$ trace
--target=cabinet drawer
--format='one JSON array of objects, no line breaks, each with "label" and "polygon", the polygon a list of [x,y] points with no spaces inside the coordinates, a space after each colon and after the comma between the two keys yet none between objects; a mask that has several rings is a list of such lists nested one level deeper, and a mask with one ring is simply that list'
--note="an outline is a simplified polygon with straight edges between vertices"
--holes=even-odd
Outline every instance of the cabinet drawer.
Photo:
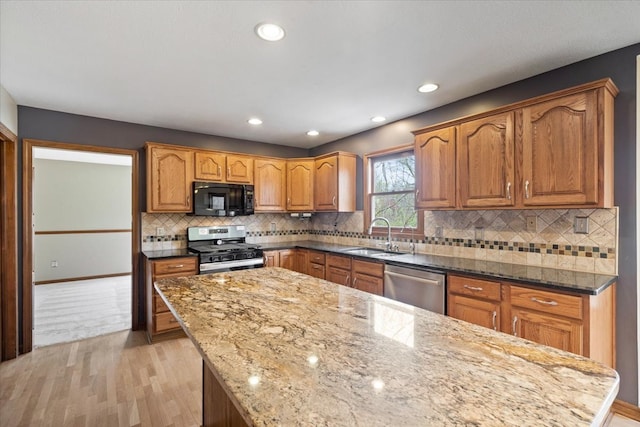
[{"label": "cabinet drawer", "polygon": [[325,279],[325,269],[324,265],[313,263],[309,263],[308,265],[308,269],[307,274],[317,278]]},{"label": "cabinet drawer", "polygon": [[335,267],[343,269],[350,270],[351,268],[351,258],[349,257],[333,255],[329,254],[326,258],[326,262],[329,267]]},{"label": "cabinet drawer", "polygon": [[162,275],[168,275],[181,274],[188,275],[197,274],[198,269],[197,264],[197,257],[187,257],[183,258],[176,258],[163,260],[153,261],[153,275],[155,280]]},{"label": "cabinet drawer", "polygon": [[324,265],[325,263],[325,254],[320,252],[310,251],[309,254],[309,262],[317,264]]},{"label": "cabinet drawer", "polygon": [[379,278],[382,278],[384,274],[384,264],[380,263],[363,261],[354,259],[352,262],[354,275],[356,273],[360,273]]},{"label": "cabinet drawer", "polygon": [[465,295],[496,301],[500,301],[501,297],[501,287],[500,283],[491,281],[465,277],[460,276],[450,275],[448,278],[448,284],[447,284],[449,292]]},{"label": "cabinet drawer", "polygon": [[154,301],[154,313],[159,313],[166,312],[170,311],[168,307],[159,295],[155,293],[155,290],[153,295]]},{"label": "cabinet drawer", "polygon": [[533,289],[516,286],[511,286],[511,305],[526,308],[546,313],[553,314],[578,319],[582,319],[583,305],[581,296],[561,294],[553,292]]},{"label": "cabinet drawer", "polygon": [[181,327],[177,320],[171,312],[164,312],[162,313],[157,313],[154,317],[154,325],[155,333],[163,332],[176,329],[180,329]]}]

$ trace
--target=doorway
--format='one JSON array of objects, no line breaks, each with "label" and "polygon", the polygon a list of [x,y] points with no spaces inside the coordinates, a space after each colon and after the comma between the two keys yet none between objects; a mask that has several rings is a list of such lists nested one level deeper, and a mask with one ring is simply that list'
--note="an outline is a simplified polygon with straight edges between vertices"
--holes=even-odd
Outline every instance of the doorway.
[{"label": "doorway", "polygon": [[[139,225],[138,210],[138,151],[25,139],[23,151],[23,300],[23,351],[28,353],[34,346],[34,331],[44,324],[35,314],[36,305],[42,306],[43,298],[51,295],[54,288],[65,288],[60,294],[61,306],[72,307],[76,296],[90,296],[100,307],[99,294],[105,291],[113,296],[113,301],[105,302],[105,309],[122,318],[122,313],[113,313],[113,306],[126,304],[126,328],[139,329],[138,288]],[[83,313],[61,313],[70,320],[68,336],[61,335],[63,340],[81,339],[92,332],[87,330],[89,322],[81,316],[98,316],[98,310],[87,310],[86,303],[75,304]],[[112,162],[126,161],[126,199],[125,203],[110,189],[107,180],[123,180],[122,166],[107,166]],[[127,298],[123,301],[122,294],[123,279],[126,285]],[[113,208],[114,203],[125,205],[125,210]],[[53,342],[41,339],[36,345],[45,345]],[[60,187],[70,185],[65,194],[60,192]],[[55,209],[56,203],[65,205],[63,209]],[[113,178],[114,169],[118,171],[120,178]],[[95,334],[101,334],[101,328],[95,327]],[[44,181],[37,178],[49,174]]]}]

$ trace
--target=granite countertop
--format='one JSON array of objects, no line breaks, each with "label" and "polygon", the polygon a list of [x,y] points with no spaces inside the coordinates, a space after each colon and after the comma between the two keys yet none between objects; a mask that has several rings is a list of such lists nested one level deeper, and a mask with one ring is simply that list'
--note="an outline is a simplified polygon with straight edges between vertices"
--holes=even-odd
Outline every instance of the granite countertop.
[{"label": "granite countertop", "polygon": [[[616,276],[566,270],[478,260],[422,254],[399,254],[390,256],[385,256],[384,259],[371,257],[389,264],[439,270],[443,272],[471,274],[492,279],[500,279],[552,289],[563,290],[592,295],[597,295],[617,280]],[[355,247],[307,240],[299,241],[261,244],[263,250],[274,250],[290,248],[303,248],[342,254],[346,255],[345,251]],[[360,256],[364,258],[372,258],[365,256]]]},{"label": "granite countertop", "polygon": [[543,426],[578,426],[599,425],[605,418],[618,390],[619,378],[615,371],[595,361],[343,286],[281,268],[265,268],[158,280],[156,287],[200,352],[205,362],[222,382],[230,397],[249,418],[248,423],[258,426],[285,425],[368,426],[411,425]]}]

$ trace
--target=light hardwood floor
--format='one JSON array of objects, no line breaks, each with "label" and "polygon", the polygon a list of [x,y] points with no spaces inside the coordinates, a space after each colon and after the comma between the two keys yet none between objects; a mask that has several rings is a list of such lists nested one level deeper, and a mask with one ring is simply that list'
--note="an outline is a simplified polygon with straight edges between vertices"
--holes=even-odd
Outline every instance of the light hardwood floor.
[{"label": "light hardwood floor", "polygon": [[[189,339],[183,338],[148,345],[142,332],[125,331],[80,341],[40,348],[17,359],[0,364],[0,427],[27,426],[199,426],[202,418],[201,411],[202,373],[201,358]],[[640,427],[640,423],[614,415],[607,427]]]},{"label": "light hardwood floor", "polygon": [[125,331],[76,342],[39,348],[14,360],[0,364],[0,426],[198,426],[201,422],[202,370],[201,359],[192,343],[186,338],[148,345],[143,332]]}]

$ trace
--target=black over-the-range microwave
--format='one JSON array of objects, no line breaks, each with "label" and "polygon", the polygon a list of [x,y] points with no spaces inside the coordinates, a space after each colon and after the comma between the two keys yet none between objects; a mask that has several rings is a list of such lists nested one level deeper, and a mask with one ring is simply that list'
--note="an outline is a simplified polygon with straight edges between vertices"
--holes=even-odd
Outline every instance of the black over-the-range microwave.
[{"label": "black over-the-range microwave", "polygon": [[193,207],[192,214],[204,216],[237,216],[254,214],[254,185],[248,185],[224,183],[204,182],[193,182]]}]

